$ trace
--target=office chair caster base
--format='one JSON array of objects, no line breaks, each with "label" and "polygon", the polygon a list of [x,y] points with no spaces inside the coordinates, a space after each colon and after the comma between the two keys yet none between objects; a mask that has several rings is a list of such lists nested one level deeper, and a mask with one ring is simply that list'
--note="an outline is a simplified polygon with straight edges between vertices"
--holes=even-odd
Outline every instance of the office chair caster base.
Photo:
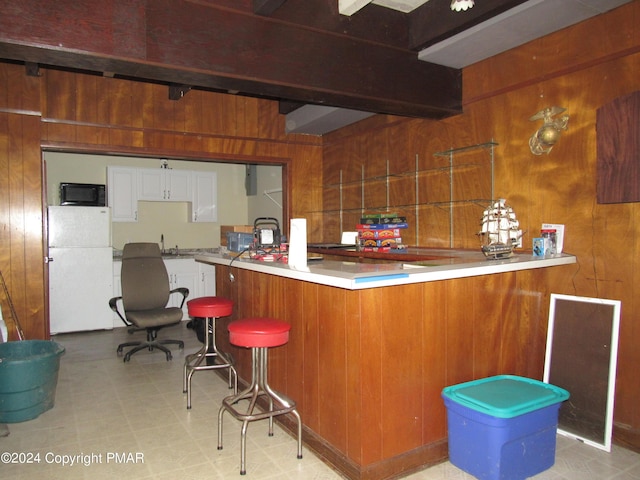
[{"label": "office chair caster base", "polygon": [[163,341],[132,342],[124,343],[118,346],[117,351],[117,355],[122,355],[124,347],[132,346],[133,348],[124,355],[123,361],[128,362],[133,354],[139,351],[146,349],[150,351],[157,349],[162,351],[165,353],[167,362],[172,360],[172,354],[170,350],[163,345],[170,344],[178,345],[179,349],[184,349],[184,342],[176,340],[161,340]]}]

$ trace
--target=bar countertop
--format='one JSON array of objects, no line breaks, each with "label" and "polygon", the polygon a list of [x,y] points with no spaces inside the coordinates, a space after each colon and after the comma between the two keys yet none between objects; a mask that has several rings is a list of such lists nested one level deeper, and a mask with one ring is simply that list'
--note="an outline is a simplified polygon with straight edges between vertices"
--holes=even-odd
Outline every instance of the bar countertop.
[{"label": "bar countertop", "polygon": [[284,262],[268,262],[251,259],[233,252],[205,253],[195,255],[195,261],[216,265],[225,265],[258,272],[330,286],[352,290],[365,289],[444,280],[564,265],[576,263],[576,256],[564,253],[553,256],[534,256],[529,252],[517,253],[506,259],[487,259],[480,251],[451,249],[413,248],[408,258],[415,258],[416,254],[424,255],[425,260],[415,261],[403,261],[402,254],[397,254],[397,261],[388,261],[377,263],[361,263],[350,261],[328,260],[316,255],[311,255],[306,267],[294,269]]}]

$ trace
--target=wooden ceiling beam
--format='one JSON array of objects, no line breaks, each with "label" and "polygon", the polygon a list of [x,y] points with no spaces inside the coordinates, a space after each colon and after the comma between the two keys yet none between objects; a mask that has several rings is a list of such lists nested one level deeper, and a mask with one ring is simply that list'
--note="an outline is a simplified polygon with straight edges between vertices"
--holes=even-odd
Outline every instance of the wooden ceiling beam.
[{"label": "wooden ceiling beam", "polygon": [[461,112],[461,71],[420,61],[413,52],[292,24],[215,4],[185,0],[98,0],[43,2],[36,0],[6,3],[0,21],[0,58],[101,72],[180,85],[236,91],[244,94],[381,113],[428,118],[443,118]]},{"label": "wooden ceiling beam", "polygon": [[425,48],[448,38],[488,20],[501,13],[523,3],[528,0],[488,0],[476,1],[474,6],[466,11],[456,12],[451,10],[449,1],[432,1],[426,3],[409,14],[409,43],[408,48],[415,51],[419,51]]},{"label": "wooden ceiling beam", "polygon": [[284,4],[286,0],[253,0],[253,9],[254,13],[258,15],[269,16]]},{"label": "wooden ceiling beam", "polygon": [[303,1],[288,1],[270,15],[272,19],[301,26],[314,30],[319,30],[341,36],[345,36],[372,43],[408,50],[408,26],[409,16],[399,11],[371,4],[359,11],[356,15],[348,16],[340,14],[337,0],[305,0]]},{"label": "wooden ceiling beam", "polygon": [[290,113],[306,105],[305,103],[291,101],[285,100],[281,100],[279,103],[279,110],[278,108],[279,113],[285,115]]},{"label": "wooden ceiling beam", "polygon": [[[364,1],[367,5],[352,16],[340,15],[338,0],[305,0],[298,2],[286,2],[270,15],[275,19],[337,34],[344,34],[360,39],[417,52],[425,48],[481,23],[497,15],[528,1],[526,0],[477,0],[473,8],[461,12],[451,11],[450,0],[430,0],[406,14],[393,9],[384,7],[375,2]],[[353,4],[359,2],[351,0]]]}]

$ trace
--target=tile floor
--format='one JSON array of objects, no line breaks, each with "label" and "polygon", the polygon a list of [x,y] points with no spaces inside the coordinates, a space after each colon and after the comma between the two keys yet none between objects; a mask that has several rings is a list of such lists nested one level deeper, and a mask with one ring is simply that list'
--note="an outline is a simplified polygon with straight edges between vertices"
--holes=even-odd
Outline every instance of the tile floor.
[{"label": "tile floor", "polygon": [[[40,463],[21,464],[0,462],[0,478],[25,479],[159,479],[222,479],[233,478],[331,480],[343,478],[304,447],[302,460],[296,459],[296,440],[277,427],[273,438],[266,435],[266,421],[249,425],[247,445],[247,476],[239,476],[239,423],[229,416],[225,417],[224,450],[217,451],[217,413],[221,398],[229,394],[226,382],[213,372],[198,372],[193,376],[192,410],[186,411],[186,397],[182,392],[182,372],[184,353],[192,353],[200,346],[193,331],[180,326],[164,332],[185,340],[185,352],[175,350],[173,361],[167,362],[162,353],[144,351],[134,355],[127,365],[115,353],[116,346],[128,335],[123,327],[113,331],[58,335],[53,339],[67,348],[61,361],[55,407],[34,420],[8,425],[10,434],[0,439],[0,452],[40,453]],[[640,455],[614,446],[610,454],[559,435],[556,462],[552,468],[534,477],[538,480],[623,480],[640,479]],[[446,462],[405,477],[411,480],[474,479]],[[75,461],[73,465],[64,465],[63,461]]]}]

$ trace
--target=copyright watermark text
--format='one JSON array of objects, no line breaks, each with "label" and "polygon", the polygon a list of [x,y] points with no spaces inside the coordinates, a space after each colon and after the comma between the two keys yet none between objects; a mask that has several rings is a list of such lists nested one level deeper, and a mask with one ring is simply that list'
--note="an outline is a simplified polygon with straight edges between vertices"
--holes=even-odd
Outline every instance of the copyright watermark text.
[{"label": "copyright watermark text", "polygon": [[2,452],[0,455],[0,463],[5,464],[18,464],[22,465],[33,464],[54,464],[69,467],[80,465],[84,467],[99,464],[144,464],[144,454],[141,452],[115,452],[93,453],[61,454],[50,452]]}]

